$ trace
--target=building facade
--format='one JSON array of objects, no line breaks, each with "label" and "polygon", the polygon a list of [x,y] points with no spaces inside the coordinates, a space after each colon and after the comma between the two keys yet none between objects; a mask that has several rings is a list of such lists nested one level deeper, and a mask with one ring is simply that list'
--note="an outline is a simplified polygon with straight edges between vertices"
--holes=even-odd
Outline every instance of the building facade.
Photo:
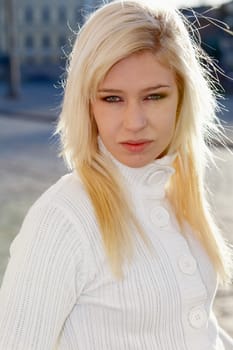
[{"label": "building facade", "polygon": [[[66,58],[70,51],[75,37],[75,33],[82,24],[86,15],[94,10],[100,3],[112,0],[13,0],[0,0],[0,66],[2,58],[9,56],[9,31],[12,24],[8,13],[9,9],[7,4],[14,3],[14,22],[16,42],[16,53],[19,59],[22,71],[22,77],[25,78],[35,75],[42,77],[56,76],[62,71],[61,68],[65,66]],[[204,49],[219,62],[221,66],[227,74],[233,77],[233,37],[209,22],[203,17],[197,18],[200,25],[200,32]],[[194,9],[197,13],[203,13],[214,20],[217,25],[222,21],[228,24],[230,30],[233,30],[233,0],[211,11],[206,7],[202,7]]]},{"label": "building facade", "polygon": [[[67,55],[70,51],[73,39],[78,29],[82,24],[86,15],[98,6],[98,1],[93,0],[19,0],[19,1],[11,0],[14,5],[14,16],[15,20],[14,24],[16,29],[15,35],[17,44],[16,53],[18,56],[23,70],[28,72],[38,70],[43,76],[43,70],[45,75],[53,74],[56,66],[60,64],[63,65]],[[9,9],[5,2],[10,0],[1,0],[0,5],[0,56],[4,57],[8,55],[9,51],[9,34],[10,24],[8,11]]]},{"label": "building facade", "polygon": [[194,14],[192,10],[185,10],[184,13],[197,29],[200,35],[201,43],[202,47],[215,62],[216,64],[216,71],[212,74],[217,75],[223,88],[223,92],[219,86],[221,92],[233,93],[233,0],[225,3],[218,7],[210,9],[210,8],[206,6],[194,8]]}]

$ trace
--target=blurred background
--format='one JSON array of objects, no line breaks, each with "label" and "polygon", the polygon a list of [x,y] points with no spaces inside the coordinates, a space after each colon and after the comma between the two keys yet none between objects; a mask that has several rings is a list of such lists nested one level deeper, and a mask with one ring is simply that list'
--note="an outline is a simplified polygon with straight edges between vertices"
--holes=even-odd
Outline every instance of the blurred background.
[{"label": "blurred background", "polygon": [[[75,34],[82,25],[86,16],[99,5],[101,1],[93,0],[0,0],[0,180],[0,285],[9,257],[9,246],[19,230],[25,215],[32,203],[53,183],[67,172],[62,160],[58,158],[58,140],[52,136],[60,109],[63,93],[61,82],[66,76],[65,70],[67,57],[70,52],[75,38]],[[218,76],[222,86],[219,90],[224,97],[221,101],[223,109],[219,115],[228,136],[228,146],[232,150],[233,140],[233,36],[228,32],[233,30],[233,1],[209,0],[172,0],[168,3],[181,9],[187,18],[198,30],[203,48],[215,61],[219,68]],[[206,184],[212,194],[212,208],[224,236],[233,244],[233,154],[220,146],[216,146],[215,150],[217,170],[211,166],[207,173]],[[215,304],[215,311],[222,326],[233,336],[233,286],[219,288]]]}]

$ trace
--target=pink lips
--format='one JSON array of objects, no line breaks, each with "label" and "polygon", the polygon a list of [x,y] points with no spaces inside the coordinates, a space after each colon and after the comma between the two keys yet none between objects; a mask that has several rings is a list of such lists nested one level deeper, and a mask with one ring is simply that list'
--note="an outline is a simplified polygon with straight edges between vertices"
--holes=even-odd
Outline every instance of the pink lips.
[{"label": "pink lips", "polygon": [[129,151],[135,153],[144,151],[146,147],[148,147],[151,143],[153,141],[147,140],[141,139],[143,140],[129,140],[122,142],[121,141],[121,145]]}]

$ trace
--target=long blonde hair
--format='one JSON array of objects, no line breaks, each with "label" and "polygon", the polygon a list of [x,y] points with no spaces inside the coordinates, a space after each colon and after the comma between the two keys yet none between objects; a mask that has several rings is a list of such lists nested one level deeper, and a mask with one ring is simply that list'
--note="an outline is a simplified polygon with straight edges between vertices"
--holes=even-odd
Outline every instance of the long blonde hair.
[{"label": "long blonde hair", "polygon": [[175,133],[167,153],[179,152],[173,164],[176,171],[169,182],[167,192],[181,226],[187,221],[208,254],[221,280],[225,280],[230,276],[229,263],[229,249],[219,232],[210,214],[203,183],[206,160],[210,153],[207,143],[213,133],[218,134],[218,128],[216,121],[216,100],[211,87],[210,73],[201,62],[203,55],[194,40],[190,37],[183,16],[175,9],[153,7],[141,1],[131,0],[120,0],[104,5],[91,15],[79,32],[70,57],[62,111],[57,130],[61,134],[62,152],[70,168],[77,170],[91,199],[99,225],[106,253],[113,272],[117,277],[122,276],[122,267],[126,258],[131,259],[133,250],[132,230],[133,226],[148,246],[149,242],[134,217],[120,183],[114,172],[108,159],[99,152],[97,141],[98,132],[91,110],[91,102],[95,97],[99,85],[113,65],[120,60],[136,52],[148,50],[161,55],[175,72],[179,91],[179,113]]}]

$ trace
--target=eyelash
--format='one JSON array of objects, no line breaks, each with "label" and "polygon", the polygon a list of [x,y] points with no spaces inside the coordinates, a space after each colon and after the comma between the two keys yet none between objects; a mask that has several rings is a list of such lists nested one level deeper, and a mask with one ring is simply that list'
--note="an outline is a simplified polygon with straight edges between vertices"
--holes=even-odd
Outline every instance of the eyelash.
[{"label": "eyelash", "polygon": [[122,101],[120,97],[118,96],[110,95],[112,96],[107,96],[103,98],[103,101],[110,103],[122,102],[120,101]]},{"label": "eyelash", "polygon": [[[102,99],[104,101],[108,103],[115,103],[122,102],[122,101],[121,97],[113,95],[109,96],[107,96]],[[147,96],[146,95],[145,100],[147,100],[156,101],[161,99],[167,96],[164,94],[152,94]]]},{"label": "eyelash", "polygon": [[146,99],[151,100],[159,100],[164,98],[165,97],[167,96],[164,94],[160,94],[162,93],[158,94],[152,94],[146,97]]}]

